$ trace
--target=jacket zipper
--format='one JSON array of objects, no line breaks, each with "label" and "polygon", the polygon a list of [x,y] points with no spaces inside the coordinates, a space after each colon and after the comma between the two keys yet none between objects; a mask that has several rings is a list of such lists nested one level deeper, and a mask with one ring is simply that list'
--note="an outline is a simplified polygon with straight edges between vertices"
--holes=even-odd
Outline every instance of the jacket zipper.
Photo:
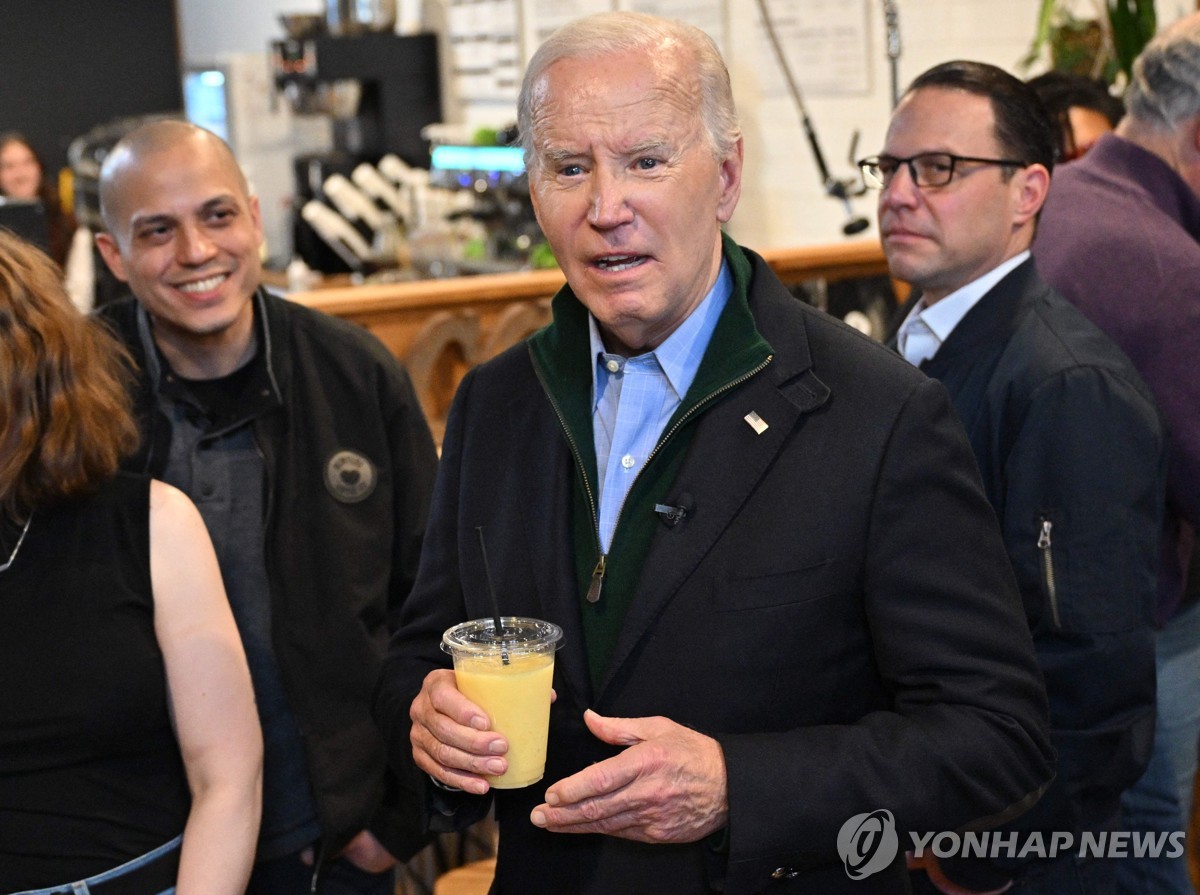
[{"label": "jacket zipper", "polygon": [[599,559],[593,571],[586,598],[589,603],[594,603],[599,600],[605,572],[606,555],[601,551],[597,508],[594,495],[586,474],[586,469],[576,442],[551,391],[547,386],[540,366],[531,355],[531,361],[538,378],[559,422],[580,472],[594,524],[593,532]]},{"label": "jacket zipper", "polygon": [[1043,576],[1050,604],[1053,622],[1056,628],[1061,628],[1061,621],[1052,551],[1052,521],[1044,515],[1041,519],[1041,528],[1036,547],[1041,551],[1041,557]]},{"label": "jacket zipper", "polygon": [[[552,406],[581,472],[594,524],[593,533],[599,560],[593,570],[586,596],[587,603],[597,603],[601,596],[606,570],[607,554],[602,551],[598,515],[595,501],[577,445],[553,395],[547,387],[539,365],[534,361],[534,369]],[[702,407],[720,395],[741,384],[761,372],[773,359],[773,355],[768,355],[758,366],[714,391],[692,405],[660,439],[651,451],[631,484],[626,496],[631,493],[638,479],[654,457],[679,428]],[[624,500],[618,510],[613,531],[618,527],[625,504]]]}]

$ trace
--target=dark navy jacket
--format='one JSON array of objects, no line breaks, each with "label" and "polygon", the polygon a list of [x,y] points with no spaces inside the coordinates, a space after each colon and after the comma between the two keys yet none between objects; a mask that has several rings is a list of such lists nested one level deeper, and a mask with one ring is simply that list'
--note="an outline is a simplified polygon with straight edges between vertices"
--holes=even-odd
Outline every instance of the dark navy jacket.
[{"label": "dark navy jacket", "polygon": [[[1059,757],[1056,780],[1036,808],[1013,824],[1013,829],[1074,832],[1106,830],[1117,814],[1120,793],[1138,779],[1148,761],[1154,729],[1155,671],[1153,623],[1166,466],[1165,434],[1155,402],[1125,354],[1077,309],[1041,280],[1031,258],[1009,273],[974,306],[921,369],[946,385],[977,457],[986,492],[999,517],[1046,682],[1054,741]],[[957,880],[990,890],[1001,878],[975,876],[982,868],[943,867]],[[1006,879],[1012,867],[996,867]]]}]

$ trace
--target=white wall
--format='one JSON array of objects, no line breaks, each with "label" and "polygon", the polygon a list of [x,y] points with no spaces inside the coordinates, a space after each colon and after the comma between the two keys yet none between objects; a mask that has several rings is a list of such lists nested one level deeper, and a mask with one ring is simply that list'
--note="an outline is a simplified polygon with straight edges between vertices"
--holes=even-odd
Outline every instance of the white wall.
[{"label": "white wall", "polygon": [[[741,242],[760,247],[841,241],[847,214],[842,202],[826,197],[796,109],[789,96],[764,98],[758,86],[773,76],[774,57],[762,58],[755,30],[732,27],[731,72],[746,139],[747,178],[742,200],[730,230]],[[1027,49],[1034,29],[1039,0],[897,0],[902,48],[898,69],[900,90],[917,75],[934,64],[956,58],[970,58],[993,63],[1011,71]],[[891,73],[886,51],[882,3],[868,3],[868,93],[834,98],[805,92],[805,101],[831,174],[838,179],[856,175],[847,156],[854,131],[859,130],[858,158],[873,154],[881,148],[891,107]],[[876,238],[873,193],[852,200],[854,213],[868,217],[872,226],[858,239]]]},{"label": "white wall", "polygon": [[[741,203],[729,229],[742,242],[760,248],[841,241],[846,212],[840,203],[825,196],[796,110],[789,97],[778,95],[779,76],[774,58],[763,52],[754,0],[725,0],[726,51],[746,138],[747,175]],[[897,0],[902,41],[899,81],[902,86],[931,65],[957,57],[989,61],[1013,72],[1032,39],[1039,0]],[[881,147],[890,109],[890,71],[886,54],[882,4],[873,0],[837,0],[846,3],[866,2],[867,90],[861,94],[833,97],[801,89],[832,175],[847,178],[856,174],[846,157],[852,132],[860,130],[859,157],[872,154]],[[265,52],[269,41],[283,35],[276,18],[279,12],[319,12],[324,5],[316,0],[178,0],[184,62],[209,62],[231,52]],[[445,0],[401,0],[401,30],[422,24],[435,28],[445,21]],[[516,115],[503,108],[470,109],[449,97],[445,98],[447,120],[502,124]],[[1168,23],[1195,7],[1194,0],[1158,0],[1160,23]],[[872,227],[861,238],[875,238],[873,195],[854,199],[854,211],[871,219]],[[615,7],[628,7],[634,0],[614,0]],[[526,14],[535,0],[520,0]]]},{"label": "white wall", "polygon": [[[775,61],[755,53],[757,38],[751,28],[737,26],[735,18],[729,65],[746,138],[747,177],[740,206],[729,228],[734,236],[751,247],[773,247],[841,241],[847,214],[842,204],[825,196],[796,111],[789,98],[764,99],[757,86],[765,79],[762,69]],[[961,57],[988,62],[1024,77],[1016,66],[1027,53],[1034,31],[1039,0],[897,0],[902,44],[899,77],[900,88],[933,65]],[[831,174],[840,178],[854,174],[846,156],[854,130],[860,131],[857,155],[862,158],[881,149],[891,106],[890,68],[886,52],[882,4],[873,0],[868,5],[869,94],[844,97],[805,96],[805,103],[814,124]],[[1196,7],[1194,0],[1158,0],[1159,24],[1169,23]],[[873,226],[857,239],[876,239],[875,196],[869,193],[852,201],[854,213],[866,216]],[[751,7],[750,0],[729,0],[732,8]]]}]

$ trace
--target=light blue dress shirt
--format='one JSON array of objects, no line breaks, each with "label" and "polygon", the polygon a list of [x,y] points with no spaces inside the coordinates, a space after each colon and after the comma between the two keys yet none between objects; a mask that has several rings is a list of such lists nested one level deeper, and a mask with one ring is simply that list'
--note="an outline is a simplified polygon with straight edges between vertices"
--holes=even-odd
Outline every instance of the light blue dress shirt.
[{"label": "light blue dress shirt", "polygon": [[629,358],[606,352],[596,320],[589,314],[589,328],[592,354],[596,359],[593,369],[593,429],[598,472],[600,541],[602,552],[607,554],[622,506],[634,481],[690,387],[733,286],[731,273],[723,260],[716,282],[700,304],[659,347],[648,353]]}]

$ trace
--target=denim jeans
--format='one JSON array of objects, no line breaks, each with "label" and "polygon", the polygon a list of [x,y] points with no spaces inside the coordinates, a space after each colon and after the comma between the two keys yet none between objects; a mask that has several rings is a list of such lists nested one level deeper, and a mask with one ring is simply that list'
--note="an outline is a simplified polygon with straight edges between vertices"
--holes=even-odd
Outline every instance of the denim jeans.
[{"label": "denim jeans", "polygon": [[[13,895],[90,895],[93,886],[97,888],[98,894],[103,892],[104,884],[125,877],[142,868],[160,859],[173,861],[177,867],[178,852],[182,842],[182,834],[169,842],[115,868],[79,881],[66,883],[46,888],[21,892]],[[146,895],[174,895],[175,887],[173,884],[156,892],[146,892]]]},{"label": "denim jeans", "polygon": [[[1159,633],[1157,644],[1158,714],[1155,731],[1155,741],[1149,765],[1142,778],[1123,795],[1121,823],[1124,830],[1163,833],[1188,830],[1200,737],[1200,602],[1186,608],[1171,619]],[[1129,858],[1119,861],[1118,876],[1120,895],[1193,895],[1185,854],[1178,858]]]}]

